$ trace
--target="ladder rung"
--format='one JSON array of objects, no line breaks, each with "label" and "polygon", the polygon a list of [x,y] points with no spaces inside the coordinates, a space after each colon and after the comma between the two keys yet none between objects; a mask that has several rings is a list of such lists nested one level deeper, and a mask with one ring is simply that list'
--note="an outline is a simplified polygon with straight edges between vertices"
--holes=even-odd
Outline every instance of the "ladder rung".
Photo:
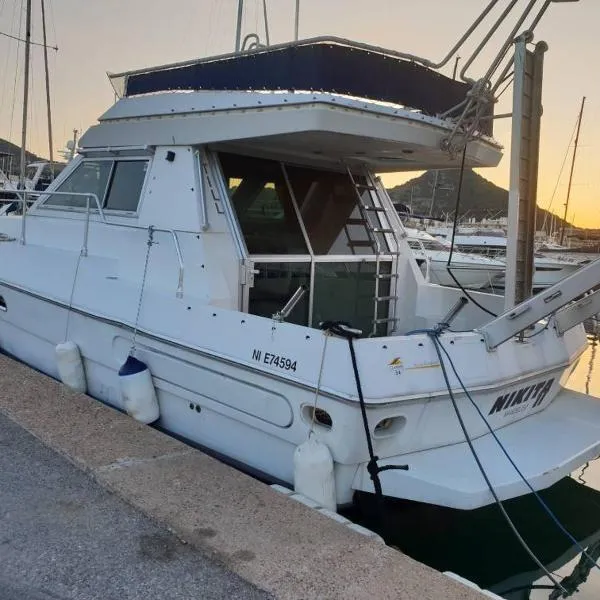
[{"label": "ladder rung", "polygon": [[377,187],[369,184],[364,184],[356,183],[355,186],[358,189],[364,190],[375,191],[377,190]]},{"label": "ladder rung", "polygon": [[390,296],[385,296],[375,297],[375,301],[378,302],[393,300],[397,300],[397,296],[389,295]]},{"label": "ladder rung", "polygon": [[384,318],[376,319],[372,322],[375,324],[387,323],[391,322],[395,322],[399,320],[400,319],[393,317],[395,318]]},{"label": "ladder rung", "polygon": [[365,219],[355,218],[348,218],[346,221],[346,225],[367,225],[367,223]]},{"label": "ladder rung", "polygon": [[386,212],[386,209],[382,207],[378,207],[366,205],[362,205],[363,210],[377,212]]},{"label": "ladder rung", "polygon": [[397,278],[398,276],[398,274],[394,273],[390,274],[378,274],[376,277],[379,279],[388,279]]},{"label": "ladder rung", "polygon": [[377,233],[390,234],[394,233],[394,230],[389,228],[373,228],[373,232]]}]

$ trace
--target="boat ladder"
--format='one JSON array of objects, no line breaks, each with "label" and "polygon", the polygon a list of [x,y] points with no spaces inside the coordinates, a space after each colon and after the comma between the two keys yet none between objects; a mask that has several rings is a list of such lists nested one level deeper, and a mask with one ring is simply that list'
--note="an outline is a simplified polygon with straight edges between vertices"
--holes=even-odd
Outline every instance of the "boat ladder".
[{"label": "boat ladder", "polygon": [[[367,247],[371,248],[375,257],[375,264],[372,329],[369,335],[373,336],[377,334],[378,326],[382,324],[391,325],[393,330],[397,320],[395,315],[397,295],[395,291],[398,274],[392,271],[394,264],[393,258],[399,254],[397,250],[389,250],[396,245],[392,240],[395,233],[386,210],[380,203],[377,196],[378,186],[372,175],[367,172],[357,176],[347,167],[347,172],[357,197],[358,216],[348,218],[344,227],[349,248],[354,255],[356,247]],[[353,236],[353,227],[362,233],[366,231],[366,238],[358,239]],[[383,280],[389,282],[388,294],[380,295]],[[381,265],[390,266],[389,273]]]}]

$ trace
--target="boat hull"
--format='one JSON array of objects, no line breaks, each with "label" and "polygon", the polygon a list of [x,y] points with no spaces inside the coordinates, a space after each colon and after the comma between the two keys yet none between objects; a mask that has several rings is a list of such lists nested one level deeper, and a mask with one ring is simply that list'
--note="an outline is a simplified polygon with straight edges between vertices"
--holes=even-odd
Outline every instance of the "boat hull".
[{"label": "boat hull", "polygon": [[[203,447],[271,480],[294,484],[293,452],[306,438],[311,419],[305,408],[314,403],[314,389],[280,377],[276,377],[140,332],[137,341],[137,355],[149,366],[157,393],[161,416],[158,425],[169,432]],[[69,338],[79,346],[83,357],[90,395],[120,410],[124,409],[119,388],[118,371],[131,349],[132,329],[122,324],[75,310],[69,315],[65,306],[0,284],[0,291],[10,309],[0,315],[0,348],[56,379],[55,345],[65,339],[65,328],[68,317]],[[386,403],[368,404],[368,415],[376,450],[383,464],[414,463],[410,476],[421,470],[414,458],[429,450],[451,457],[453,447],[464,442],[447,395],[441,390],[438,396],[399,396]],[[350,504],[355,490],[369,490],[370,483],[365,473],[368,457],[358,403],[325,395],[318,403],[341,425],[330,429],[317,424],[315,434],[327,443],[334,456],[337,500],[339,505]],[[549,406],[570,366],[560,365],[549,371],[531,375],[525,383],[501,384],[473,392],[473,396],[495,427],[507,432],[525,416],[533,420]],[[455,489],[422,491],[423,482],[409,480],[396,470],[382,476],[385,495],[463,508],[473,508],[491,502],[487,494],[466,495]],[[475,439],[484,435],[484,427],[464,396],[459,394],[458,404]],[[559,465],[553,470],[553,479],[563,476],[587,460],[589,452],[587,445],[571,462]],[[518,399],[518,389],[531,389],[528,400],[513,406],[503,406],[499,399],[512,393]],[[387,419],[394,420],[389,430],[378,431],[375,425]],[[514,449],[517,456],[529,450],[525,439]],[[512,491],[516,495],[523,493],[514,476]],[[533,483],[541,488],[551,484],[544,479]],[[439,372],[439,363],[425,366]],[[468,478],[479,480],[481,475],[470,473]],[[404,374],[422,365],[408,366]]]}]

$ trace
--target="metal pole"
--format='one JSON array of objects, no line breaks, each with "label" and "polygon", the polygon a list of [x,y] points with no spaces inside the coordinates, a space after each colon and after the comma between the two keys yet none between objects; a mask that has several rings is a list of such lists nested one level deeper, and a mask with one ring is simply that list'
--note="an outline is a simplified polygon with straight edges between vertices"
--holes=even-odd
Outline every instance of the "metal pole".
[{"label": "metal pole", "polygon": [[48,60],[48,54],[46,28],[45,7],[45,0],[41,0],[42,23],[43,35],[43,46],[45,69],[47,112],[48,130],[49,155],[51,176],[54,180],[54,165],[53,142],[52,122],[51,111],[51,105],[50,86]]},{"label": "metal pole", "polygon": [[268,17],[267,4],[267,0],[263,0],[263,5],[264,21],[265,31],[266,45],[270,47],[270,39],[269,32]]},{"label": "metal pole", "polygon": [[295,20],[294,39],[296,41],[298,41],[299,37],[299,29],[300,7],[300,0],[296,0]]},{"label": "metal pole", "polygon": [[455,60],[452,79],[455,80],[456,80],[457,71],[459,62],[461,58],[460,56],[457,56]]},{"label": "metal pole", "polygon": [[565,228],[571,191],[572,183],[579,139],[582,120],[586,99],[586,97],[583,97],[578,120],[576,136],[574,144],[574,148],[571,166],[567,195],[565,206],[563,221],[559,243],[562,245],[564,240]]},{"label": "metal pole", "polygon": [[429,211],[429,216],[433,216],[433,210],[435,202],[435,197],[438,184],[439,172],[440,171],[436,169],[435,174],[432,193],[431,201]]},{"label": "metal pole", "polygon": [[70,159],[71,161],[74,157],[77,145],[78,134],[78,130],[74,128],[73,133],[73,145],[71,149],[70,155]]},{"label": "metal pole", "polygon": [[242,28],[243,12],[244,0],[238,0],[238,5],[237,24],[236,31],[235,52],[238,53],[241,51],[241,42]]},{"label": "metal pole", "polygon": [[[20,159],[20,168],[19,185],[20,189],[24,189],[25,184],[26,162],[27,125],[28,111],[29,87],[30,54],[31,40],[31,0],[27,0],[26,17],[25,57],[24,74],[23,112],[22,115],[22,133]],[[24,204],[24,213],[26,208]]]},{"label": "metal pole", "polygon": [[508,216],[505,286],[505,310],[511,309],[515,305],[516,291],[517,265],[517,250],[519,227],[520,184],[521,170],[521,149],[523,125],[523,96],[525,63],[526,59],[527,41],[522,35],[515,44],[514,62],[515,70],[513,97],[513,118],[511,136],[510,178],[509,187]]},{"label": "metal pole", "polygon": [[27,128],[29,85],[30,52],[31,42],[31,0],[27,0],[26,19],[26,33],[24,79],[23,113],[22,134],[20,158],[20,164],[19,187],[22,191],[22,211],[21,234],[20,244],[25,244],[26,213],[27,211],[27,192],[25,188],[26,158]]}]

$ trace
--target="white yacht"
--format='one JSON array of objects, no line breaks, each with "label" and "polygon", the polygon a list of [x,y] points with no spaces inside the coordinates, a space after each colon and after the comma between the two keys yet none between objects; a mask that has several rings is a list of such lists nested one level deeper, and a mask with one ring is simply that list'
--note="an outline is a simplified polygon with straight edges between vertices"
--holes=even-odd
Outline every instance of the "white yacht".
[{"label": "white yacht", "polygon": [[[456,126],[447,109],[462,105],[472,86],[445,77],[397,53],[333,38],[318,38],[249,52],[130,72],[111,78],[121,98],[81,137],[78,155],[23,216],[0,216],[0,348],[46,374],[69,381],[61,356],[68,341],[74,368],[91,396],[140,418],[124,386],[131,357],[150,370],[148,404],[157,399],[156,412],[144,419],[273,481],[300,484],[299,467],[307,441],[318,445],[331,477],[334,507],[352,503],[354,492],[381,492],[387,496],[465,509],[491,504],[495,498],[472,458],[476,452],[499,499],[513,498],[551,485],[600,453],[600,401],[563,387],[588,341],[570,308],[562,319],[557,311],[571,295],[552,296],[542,307],[550,317],[536,325],[537,307],[504,313],[502,297],[435,285],[425,281],[407,241],[407,235],[376,172],[459,167],[462,154],[445,149]],[[468,140],[463,161],[468,168],[497,166],[502,150],[484,127]],[[526,483],[497,446],[488,425],[520,467]],[[311,467],[306,478],[322,473]]]},{"label": "white yacht", "polygon": [[[547,288],[562,280],[590,262],[590,258],[584,255],[551,255],[537,251],[534,256],[534,265],[533,290],[539,291]],[[455,247],[465,253],[471,253],[479,256],[493,258],[500,261],[506,256],[507,239],[505,232],[498,230],[471,230],[464,228],[455,237]],[[451,229],[438,227],[427,230],[432,234],[442,240],[448,240],[451,236]],[[501,277],[495,280],[496,287],[504,288],[504,283]]]},{"label": "white yacht", "polygon": [[[503,279],[506,265],[501,261],[487,257],[458,251],[451,252],[450,245],[422,230],[405,227],[409,247],[413,250],[417,261],[427,280],[440,285],[451,286],[456,286],[458,282],[463,287],[470,289],[489,289],[494,290]],[[448,265],[450,257],[452,262]]]}]

